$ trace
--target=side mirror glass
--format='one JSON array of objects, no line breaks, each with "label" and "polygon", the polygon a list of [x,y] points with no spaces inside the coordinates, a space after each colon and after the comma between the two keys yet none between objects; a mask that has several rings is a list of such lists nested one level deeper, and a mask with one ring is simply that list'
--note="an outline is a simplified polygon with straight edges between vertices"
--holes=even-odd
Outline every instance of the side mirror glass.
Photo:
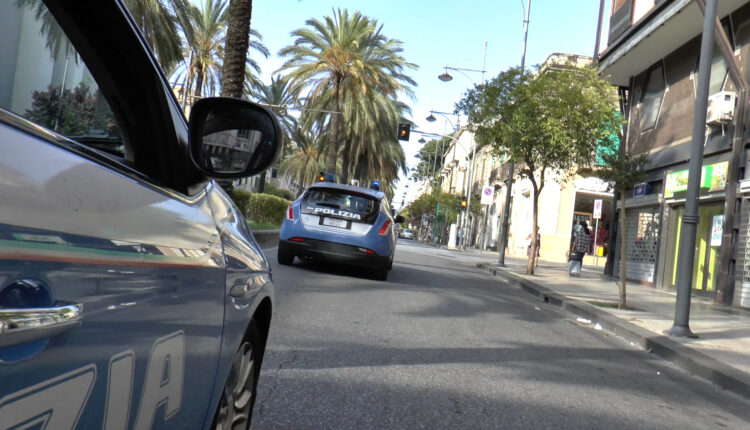
[{"label": "side mirror glass", "polygon": [[394,223],[399,224],[404,222],[405,220],[404,216],[398,215],[394,218]]},{"label": "side mirror glass", "polygon": [[274,162],[280,151],[281,143],[280,127],[274,115],[266,108],[245,100],[230,98],[204,98],[195,103],[191,110],[189,124],[189,143],[191,158],[195,166],[207,176],[217,178],[236,178],[253,175],[266,169]]}]

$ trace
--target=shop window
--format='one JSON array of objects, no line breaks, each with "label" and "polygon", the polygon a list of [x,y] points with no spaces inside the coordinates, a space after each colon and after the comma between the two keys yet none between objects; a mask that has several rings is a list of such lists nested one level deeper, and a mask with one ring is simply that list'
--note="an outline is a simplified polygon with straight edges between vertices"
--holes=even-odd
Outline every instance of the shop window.
[{"label": "shop window", "polygon": [[660,64],[650,70],[647,80],[641,103],[642,108],[641,123],[641,130],[648,130],[652,129],[656,126],[662,103],[664,95],[665,85],[665,79],[662,65]]}]

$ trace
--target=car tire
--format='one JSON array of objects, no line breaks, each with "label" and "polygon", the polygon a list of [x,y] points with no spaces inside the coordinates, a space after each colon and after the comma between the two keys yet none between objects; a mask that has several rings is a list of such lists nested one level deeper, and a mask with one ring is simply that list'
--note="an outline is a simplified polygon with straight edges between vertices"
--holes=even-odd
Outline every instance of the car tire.
[{"label": "car tire", "polygon": [[213,430],[250,429],[254,404],[257,393],[257,383],[259,374],[261,359],[260,355],[262,350],[259,332],[254,322],[251,322],[246,336],[236,354],[231,367],[229,375],[222,391],[221,398],[215,416]]},{"label": "car tire", "polygon": [[292,265],[294,260],[295,256],[286,252],[279,250],[278,249],[277,256],[277,260],[279,264],[284,265]]},{"label": "car tire", "polygon": [[381,268],[379,268],[373,269],[373,277],[377,280],[383,281],[387,280],[388,274],[389,272],[388,265],[386,265]]}]

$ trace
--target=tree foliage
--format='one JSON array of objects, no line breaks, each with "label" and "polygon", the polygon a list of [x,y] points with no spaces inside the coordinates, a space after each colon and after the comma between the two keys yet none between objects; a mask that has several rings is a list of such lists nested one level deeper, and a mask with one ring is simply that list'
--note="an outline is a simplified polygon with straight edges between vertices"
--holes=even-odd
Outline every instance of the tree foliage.
[{"label": "tree foliage", "polygon": [[[341,140],[348,139],[349,144],[356,142],[364,148],[370,145],[377,145],[383,129],[374,125],[361,129],[362,136],[345,136],[349,123],[346,117],[357,113],[370,118],[372,124],[385,123],[390,127],[394,117],[402,112],[394,106],[400,93],[413,96],[410,86],[417,84],[404,72],[417,66],[403,59],[401,42],[382,35],[382,25],[358,12],[350,13],[346,9],[334,11],[333,16],[326,16],[323,20],[311,19],[306,21],[307,26],[293,31],[294,43],[278,52],[286,60],[281,70],[289,73],[293,85],[302,85],[301,96],[320,113],[326,113],[313,119],[318,123],[317,129],[322,131],[324,126],[327,130],[328,141],[325,150],[326,171],[335,173]],[[381,105],[386,108],[383,115],[372,115],[377,109],[362,111],[362,100],[366,100],[366,107]],[[352,149],[347,147],[346,153],[351,155]],[[379,163],[383,167],[388,167],[387,163]],[[349,168],[350,162],[344,168]]]},{"label": "tree foliage", "polygon": [[[533,192],[532,248],[536,246],[538,227],[538,198],[550,174],[560,176],[575,167],[590,166],[595,159],[597,146],[611,135],[611,124],[617,124],[615,89],[606,81],[600,77],[594,67],[577,68],[569,66],[545,70],[536,74],[525,73],[519,69],[515,68],[502,72],[486,84],[479,85],[467,92],[456,108],[469,116],[469,127],[481,145],[491,145],[498,153],[505,154],[519,166],[519,173],[531,181]],[[526,273],[533,274],[535,253],[531,253]]]}]

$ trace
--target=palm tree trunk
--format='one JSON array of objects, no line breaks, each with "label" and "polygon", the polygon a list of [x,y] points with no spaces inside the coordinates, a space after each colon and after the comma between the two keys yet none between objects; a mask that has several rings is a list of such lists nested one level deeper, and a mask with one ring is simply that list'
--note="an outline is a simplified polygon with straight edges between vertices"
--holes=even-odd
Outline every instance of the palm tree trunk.
[{"label": "palm tree trunk", "polygon": [[626,298],[626,279],[627,275],[626,268],[626,229],[625,215],[626,211],[625,206],[626,193],[621,191],[621,209],[620,216],[621,220],[620,237],[621,241],[620,260],[621,264],[620,273],[620,286],[619,309],[627,309]]},{"label": "palm tree trunk", "polygon": [[252,9],[252,0],[230,0],[228,11],[228,25],[225,40],[224,60],[221,79],[221,95],[229,97],[242,97],[245,77],[245,67],[249,45],[249,37]]},{"label": "palm tree trunk", "polygon": [[203,72],[199,67],[196,73],[196,85],[194,93],[194,96],[197,98],[201,96],[202,94],[202,88],[204,77]]},{"label": "palm tree trunk", "polygon": [[336,173],[336,163],[338,152],[338,144],[339,120],[341,116],[340,101],[340,89],[341,79],[338,77],[334,77],[334,102],[335,112],[331,114],[331,117],[329,125],[329,141],[326,150],[326,173]]}]

